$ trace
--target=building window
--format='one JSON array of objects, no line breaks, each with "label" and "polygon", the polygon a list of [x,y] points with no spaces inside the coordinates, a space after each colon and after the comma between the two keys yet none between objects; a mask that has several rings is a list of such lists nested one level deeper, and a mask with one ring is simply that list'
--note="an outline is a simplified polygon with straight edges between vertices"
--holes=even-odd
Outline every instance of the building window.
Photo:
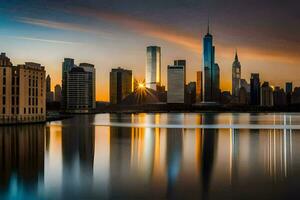
[{"label": "building window", "polygon": [[41,114],[43,114],[43,108],[41,108]]},{"label": "building window", "polygon": [[32,114],[34,114],[34,108],[32,108]]},{"label": "building window", "polygon": [[29,107],[28,110],[29,114],[31,114],[31,109]]},{"label": "building window", "polygon": [[16,94],[19,95],[19,87],[17,87],[16,90]]},{"label": "building window", "polygon": [[17,107],[16,110],[16,114],[19,114],[19,107]]},{"label": "building window", "polygon": [[29,79],[29,87],[31,87],[31,79]]},{"label": "building window", "polygon": [[3,107],[2,110],[2,114],[5,114],[5,107]]},{"label": "building window", "polygon": [[31,98],[29,96],[29,105],[31,105]]},{"label": "building window", "polygon": [[38,114],[38,108],[36,108],[36,112],[34,113]]},{"label": "building window", "polygon": [[3,68],[3,74],[5,77],[6,73],[6,68]]},{"label": "building window", "polygon": [[3,77],[3,85],[6,85],[6,77]]},{"label": "building window", "polygon": [[26,108],[24,108],[24,114],[26,114]]},{"label": "building window", "polygon": [[31,89],[29,87],[29,96],[31,96]]},{"label": "building window", "polygon": [[2,104],[5,105],[6,103],[6,97],[3,96],[2,99]]},{"label": "building window", "polygon": [[16,105],[19,105],[19,97],[16,97]]},{"label": "building window", "polygon": [[11,97],[12,105],[15,105],[15,98],[13,97]]},{"label": "building window", "polygon": [[12,95],[16,94],[15,93],[15,87],[12,87]]},{"label": "building window", "polygon": [[13,106],[11,109],[11,113],[14,114],[14,110],[15,111]]},{"label": "building window", "polygon": [[5,88],[4,86],[2,91],[4,96],[6,93],[6,87]]}]

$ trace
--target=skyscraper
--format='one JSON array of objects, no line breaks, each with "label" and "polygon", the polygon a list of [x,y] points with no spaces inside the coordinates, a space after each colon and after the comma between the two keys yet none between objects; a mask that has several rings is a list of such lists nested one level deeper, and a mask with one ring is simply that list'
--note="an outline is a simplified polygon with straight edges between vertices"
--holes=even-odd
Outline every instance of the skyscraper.
[{"label": "skyscraper", "polygon": [[54,98],[54,95],[52,91],[51,90],[51,79],[50,75],[47,75],[46,80],[46,102],[48,103],[53,102]]},{"label": "skyscraper", "polygon": [[75,68],[74,59],[70,58],[65,58],[63,63],[62,64],[62,99],[61,104],[62,108],[66,108],[67,100],[67,79],[68,71],[69,73],[74,66]]},{"label": "skyscraper", "polygon": [[219,101],[220,91],[220,80],[219,82],[220,77],[219,66],[215,62],[215,48],[213,45],[213,36],[209,33],[209,29],[208,27],[208,31],[203,40],[203,70],[204,74],[203,83],[203,100],[206,102],[217,102]]},{"label": "skyscraper", "polygon": [[260,81],[259,74],[257,73],[253,73],[251,74],[250,85],[250,104],[253,105],[260,105]]},{"label": "skyscraper", "polygon": [[157,46],[148,46],[147,49],[147,54],[146,73],[146,87],[151,89],[156,90],[158,85],[159,87],[161,84],[161,48]]},{"label": "skyscraper", "polygon": [[57,102],[61,102],[61,94],[62,90],[60,85],[58,84],[56,85],[55,86],[55,95],[53,96],[55,96],[54,100]]},{"label": "skyscraper", "polygon": [[167,103],[185,103],[185,66],[183,65],[176,65],[172,66],[168,66],[168,81],[167,79],[168,84],[167,99]]},{"label": "skyscraper", "polygon": [[21,65],[13,66],[8,57],[3,53],[0,56],[0,75],[1,79],[0,84],[0,92],[1,96],[0,105],[0,124],[7,124],[29,122],[40,122],[46,120],[46,92],[45,69],[44,67],[37,63],[26,62],[26,63]]},{"label": "skyscraper", "polygon": [[238,58],[237,52],[236,51],[235,59],[232,66],[232,96],[233,98],[237,98],[239,95],[239,90],[241,86],[241,65]]},{"label": "skyscraper", "polygon": [[287,82],[286,85],[286,101],[289,106],[292,102],[292,98],[293,88],[293,83],[291,82]]},{"label": "skyscraper", "polygon": [[202,73],[202,71],[197,71],[196,84],[196,101],[200,103],[202,100],[202,92],[203,94],[202,89],[202,76],[203,78]]},{"label": "skyscraper", "polygon": [[121,103],[123,99],[129,95],[133,90],[133,81],[132,72],[131,70],[127,70],[119,67],[120,68],[112,69],[112,71],[110,73],[110,103],[113,104],[117,104]]},{"label": "skyscraper", "polygon": [[84,69],[84,71],[88,73],[88,87],[89,93],[88,91],[89,99],[88,97],[89,105],[89,109],[95,109],[96,107],[96,83],[95,85],[96,77],[96,72],[95,68],[93,64],[85,63],[80,63],[79,66]]},{"label": "skyscraper", "polygon": [[274,105],[273,96],[273,89],[269,84],[268,82],[264,82],[262,85],[261,90],[261,106],[267,106],[269,107]]},{"label": "skyscraper", "polygon": [[[62,99],[61,104],[62,102],[62,108],[68,112],[81,113],[89,112],[96,108],[95,99],[95,84],[96,78],[94,65],[87,63],[81,63],[80,66],[76,66],[73,59],[69,58],[65,58],[62,67]],[[87,106],[86,103],[86,97],[87,99]]]},{"label": "skyscraper", "polygon": [[89,111],[89,90],[88,77],[88,73],[81,67],[73,67],[67,74],[67,93],[66,98],[67,96],[66,106],[66,110],[67,112],[76,113],[88,113]]},{"label": "skyscraper", "polygon": [[287,82],[286,85],[286,93],[292,93],[293,91],[293,83],[291,82]]}]

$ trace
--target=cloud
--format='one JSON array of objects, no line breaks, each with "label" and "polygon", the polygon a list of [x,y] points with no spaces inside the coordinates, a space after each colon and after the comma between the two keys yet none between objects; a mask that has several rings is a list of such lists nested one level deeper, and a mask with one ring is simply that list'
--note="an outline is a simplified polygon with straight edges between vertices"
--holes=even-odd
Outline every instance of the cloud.
[{"label": "cloud", "polygon": [[108,39],[112,39],[112,37],[106,32],[102,30],[96,29],[98,28],[93,28],[89,26],[81,24],[79,24],[68,22],[60,22],[49,20],[33,18],[25,17],[18,17],[20,18],[16,18],[16,21],[27,24],[38,26],[55,29],[62,30],[80,32],[97,34],[95,35]]},{"label": "cloud", "polygon": [[62,44],[69,45],[78,44],[82,44],[84,43],[76,42],[64,41],[58,40],[54,40],[39,38],[30,37],[18,36],[9,36],[9,37],[17,39],[26,40],[32,41],[43,42],[49,43]]}]

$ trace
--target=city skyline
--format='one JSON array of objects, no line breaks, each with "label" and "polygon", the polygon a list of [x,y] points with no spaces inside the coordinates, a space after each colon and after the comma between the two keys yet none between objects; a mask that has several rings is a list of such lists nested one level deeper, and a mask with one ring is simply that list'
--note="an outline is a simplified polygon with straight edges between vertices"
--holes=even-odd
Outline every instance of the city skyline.
[{"label": "city skyline", "polygon": [[[299,53],[299,39],[296,37],[300,31],[297,27],[297,15],[292,18],[287,14],[299,6],[294,4],[282,6],[266,0],[260,2],[245,9],[241,6],[246,4],[235,1],[225,6],[223,2],[214,1],[206,5],[206,1],[195,2],[191,1],[191,6],[179,1],[173,4],[153,2],[144,5],[131,1],[111,5],[111,9],[100,9],[100,3],[83,3],[79,1],[72,1],[73,6],[67,1],[46,1],[42,4],[35,0],[31,0],[33,7],[27,2],[16,1],[3,3],[1,7],[3,22],[0,26],[0,38],[3,42],[1,51],[6,52],[14,64],[23,63],[29,61],[40,63],[45,66],[48,73],[52,77],[52,91],[56,84],[61,82],[61,63],[64,57],[72,57],[79,63],[87,62],[94,64],[97,70],[97,100],[108,100],[109,90],[109,72],[113,67],[123,66],[131,70],[138,80],[145,79],[146,54],[145,47],[151,45],[162,46],[162,84],[167,85],[167,67],[174,59],[187,59],[187,81],[196,81],[196,73],[202,66],[202,38],[206,31],[207,16],[210,15],[211,27],[218,53],[216,59],[220,65],[222,90],[231,90],[231,67],[236,47],[239,52],[239,58],[243,68],[243,77],[249,81],[251,73],[260,73],[261,80],[269,81],[271,85],[284,87],[284,83],[288,81],[293,82],[295,86],[300,85],[297,75],[300,71],[298,67],[300,62]],[[184,12],[179,19],[171,13],[180,7]],[[141,15],[150,8],[157,8],[152,15]],[[234,11],[227,15],[223,14],[227,10]],[[160,12],[166,7],[170,8],[165,12]],[[270,23],[275,20],[280,23]],[[112,55],[118,57],[110,59]],[[68,11],[77,11],[72,14]],[[268,14],[263,15],[263,11]],[[127,2],[130,6],[126,7]]]}]

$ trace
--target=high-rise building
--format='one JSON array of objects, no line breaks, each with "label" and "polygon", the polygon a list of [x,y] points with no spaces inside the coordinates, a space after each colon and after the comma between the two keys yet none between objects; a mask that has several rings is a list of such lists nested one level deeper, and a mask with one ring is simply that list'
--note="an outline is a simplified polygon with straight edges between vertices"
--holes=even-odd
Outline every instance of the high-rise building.
[{"label": "high-rise building", "polygon": [[261,87],[261,106],[267,106],[269,107],[274,105],[273,98],[273,89],[269,84],[268,82],[264,82]]},{"label": "high-rise building", "polygon": [[285,90],[279,87],[275,87],[273,94],[274,107],[275,106],[282,106],[286,105],[286,95],[284,91]]},{"label": "high-rise building", "polygon": [[292,93],[293,91],[293,83],[291,82],[287,82],[286,85],[286,93]]},{"label": "high-rise building", "polygon": [[220,93],[220,74],[219,67],[215,62],[215,48],[213,45],[213,36],[209,33],[209,29],[208,28],[208,32],[205,36],[203,40],[203,70],[204,74],[203,79],[203,100],[206,102],[217,102],[219,101]]},{"label": "high-rise building", "polygon": [[239,95],[239,90],[241,86],[241,65],[238,58],[237,52],[236,51],[235,59],[232,66],[232,96],[233,98],[237,98]]},{"label": "high-rise building", "polygon": [[0,92],[1,96],[0,105],[0,124],[24,123],[29,122],[41,122],[46,120],[46,89],[45,72],[45,68],[39,64],[35,63],[27,62],[22,65],[13,66],[8,57],[7,58],[4,52],[0,56],[0,76],[2,80],[0,82]]},{"label": "high-rise building", "polygon": [[289,106],[292,102],[293,87],[293,83],[291,82],[287,82],[286,85],[286,102]]},{"label": "high-rise building", "polygon": [[51,79],[50,75],[47,75],[46,80],[46,102],[48,103],[53,102],[54,98],[54,94],[51,90]]},{"label": "high-rise building", "polygon": [[189,82],[191,83],[187,84],[186,89],[186,99],[185,103],[191,105],[191,104],[195,104],[196,102],[196,82]]},{"label": "high-rise building", "polygon": [[[94,65],[87,63],[81,63],[80,66],[76,66],[73,59],[69,58],[65,58],[62,67],[62,93],[61,91],[62,97],[61,103],[63,109],[68,112],[80,113],[84,113],[89,112],[94,109],[95,109],[96,105],[95,100],[95,84],[96,78]],[[86,98],[87,100],[87,106],[86,103]]]},{"label": "high-rise building", "polygon": [[159,87],[161,84],[161,48],[157,46],[150,46],[148,47],[147,48],[147,54],[146,73],[146,87],[151,89],[156,90],[158,85]]},{"label": "high-rise building", "polygon": [[247,93],[250,93],[250,85],[245,79],[241,79],[240,82],[240,86],[245,88]]},{"label": "high-rise building", "polygon": [[202,102],[202,71],[197,71],[196,84],[196,100],[198,103]]},{"label": "high-rise building", "polygon": [[66,106],[66,110],[67,112],[76,113],[88,113],[89,111],[89,91],[88,78],[88,74],[83,68],[79,67],[73,67],[67,74],[67,93],[66,98],[67,96]]},{"label": "high-rise building", "polygon": [[253,105],[260,105],[260,81],[259,74],[257,73],[253,73],[251,74],[250,85],[250,104]]},{"label": "high-rise building", "polygon": [[80,65],[79,66],[85,70],[88,74],[88,88],[89,92],[88,92],[89,97],[88,102],[89,100],[89,109],[95,109],[96,107],[96,75],[96,71],[94,65],[87,63],[80,63]]},{"label": "high-rise building", "polygon": [[131,70],[127,70],[119,67],[120,68],[112,69],[112,71],[110,73],[110,103],[113,104],[120,104],[124,98],[128,96],[129,94],[133,92],[133,81],[132,72]]},{"label": "high-rise building", "polygon": [[67,89],[68,91],[67,84],[68,86],[67,80],[67,76],[69,72],[70,72],[72,68],[76,67],[74,63],[74,59],[70,58],[65,58],[63,63],[62,64],[62,97],[61,106],[62,108],[66,108],[67,106]]},{"label": "high-rise building", "polygon": [[61,94],[62,90],[60,85],[58,84],[56,85],[55,86],[55,99],[54,97],[55,102],[61,102]]},{"label": "high-rise building", "polygon": [[168,66],[168,78],[167,83],[168,81],[167,103],[185,103],[185,66],[183,65],[177,65],[173,66]]},{"label": "high-rise building", "polygon": [[249,101],[248,94],[249,94],[245,88],[246,87],[241,87],[239,91],[239,99],[238,103],[242,105],[247,105]]}]

